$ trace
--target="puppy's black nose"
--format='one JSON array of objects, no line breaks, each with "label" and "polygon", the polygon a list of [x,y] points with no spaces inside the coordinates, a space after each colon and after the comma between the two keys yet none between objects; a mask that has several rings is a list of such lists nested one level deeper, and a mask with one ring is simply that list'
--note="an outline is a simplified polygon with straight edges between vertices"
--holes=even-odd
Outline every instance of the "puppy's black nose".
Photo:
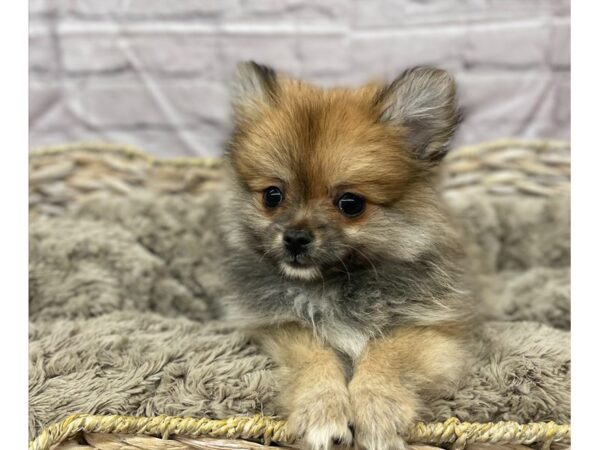
[{"label": "puppy's black nose", "polygon": [[312,233],[310,231],[303,229],[289,229],[284,232],[283,237],[284,244],[286,248],[292,255],[296,256],[306,251],[307,247],[311,244],[314,238]]}]

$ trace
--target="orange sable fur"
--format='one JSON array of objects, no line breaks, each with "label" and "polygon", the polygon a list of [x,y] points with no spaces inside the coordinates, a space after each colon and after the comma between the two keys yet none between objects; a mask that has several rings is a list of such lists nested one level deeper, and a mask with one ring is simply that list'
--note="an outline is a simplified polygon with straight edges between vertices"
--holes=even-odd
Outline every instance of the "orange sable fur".
[{"label": "orange sable fur", "polygon": [[[462,289],[461,247],[435,191],[432,168],[443,157],[460,117],[456,104],[454,81],[445,71],[418,68],[406,72],[388,85],[370,84],[356,89],[344,88],[324,89],[289,78],[252,62],[239,67],[233,95],[236,126],[227,151],[234,183],[227,215],[228,237],[236,254],[230,268],[232,284],[239,290],[236,306],[242,309],[254,340],[277,362],[280,411],[288,416],[290,428],[309,449],[328,450],[336,444],[351,445],[370,450],[405,449],[404,435],[428,400],[454,389],[469,364],[471,299]],[[303,232],[307,243],[304,253],[291,255],[283,236],[288,231]],[[349,193],[365,201],[359,214],[346,214],[338,203],[340,196]],[[274,187],[279,190],[275,206],[264,200]]]}]

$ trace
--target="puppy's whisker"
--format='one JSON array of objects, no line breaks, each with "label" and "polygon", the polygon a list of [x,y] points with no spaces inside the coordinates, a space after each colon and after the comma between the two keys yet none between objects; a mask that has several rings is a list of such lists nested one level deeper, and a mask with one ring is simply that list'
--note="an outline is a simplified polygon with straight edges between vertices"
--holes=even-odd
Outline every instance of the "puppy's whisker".
[{"label": "puppy's whisker", "polygon": [[376,279],[378,280],[379,278],[378,272],[375,265],[374,264],[367,255],[358,249],[348,244],[343,244],[345,248],[349,248],[351,250],[356,252],[364,258],[370,265],[374,273]]},{"label": "puppy's whisker", "polygon": [[[319,270],[317,271],[322,281],[322,287],[321,296],[324,296],[325,292],[325,280],[324,278],[321,270]],[[309,257],[311,261],[314,265],[317,265],[313,257],[311,256],[309,256]]]},{"label": "puppy's whisker", "polygon": [[348,281],[349,282],[351,282],[351,275],[346,265],[342,259],[336,254],[335,256],[340,262],[343,266],[347,275]]},{"label": "puppy's whisker", "polygon": [[261,264],[265,257],[271,255],[275,253],[276,249],[272,248],[270,248],[263,252],[260,258],[258,263]]}]

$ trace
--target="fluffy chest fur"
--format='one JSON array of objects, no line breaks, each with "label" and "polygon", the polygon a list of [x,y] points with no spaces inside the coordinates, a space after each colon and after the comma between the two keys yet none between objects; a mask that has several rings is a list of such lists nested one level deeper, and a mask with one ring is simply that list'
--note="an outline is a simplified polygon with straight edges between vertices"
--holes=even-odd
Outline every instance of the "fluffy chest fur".
[{"label": "fluffy chest fur", "polygon": [[310,325],[317,335],[326,341],[333,347],[355,359],[360,355],[370,335],[376,332],[354,322],[348,317],[341,315],[337,304],[335,292],[316,292],[311,289],[290,289],[290,308],[288,313],[293,320],[297,320]]},{"label": "fluffy chest fur", "polygon": [[368,340],[380,336],[391,328],[399,326],[428,325],[467,320],[472,307],[468,297],[459,287],[460,273],[455,269],[433,262],[438,258],[422,256],[421,260],[406,262],[397,261],[351,272],[332,274],[316,282],[304,282],[287,280],[251,253],[243,253],[227,261],[226,266],[234,291],[228,301],[233,317],[237,316],[249,328],[293,322],[300,323],[313,329],[314,333],[335,348],[353,358],[358,356]]}]

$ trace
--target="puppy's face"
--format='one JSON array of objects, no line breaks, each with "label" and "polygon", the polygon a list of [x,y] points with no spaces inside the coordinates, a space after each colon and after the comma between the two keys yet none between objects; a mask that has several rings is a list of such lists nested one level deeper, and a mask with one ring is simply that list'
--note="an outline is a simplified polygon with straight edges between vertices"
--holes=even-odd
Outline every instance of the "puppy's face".
[{"label": "puppy's face", "polygon": [[458,119],[452,79],[440,70],[420,69],[408,72],[388,86],[369,85],[356,90],[342,89],[324,90],[276,74],[270,69],[249,62],[238,67],[233,100],[237,126],[227,152],[237,181],[232,207],[240,226],[234,240],[239,245],[253,249],[261,255],[261,264],[270,264],[285,277],[318,280],[330,271],[348,272],[361,265],[374,268],[381,258],[413,258],[430,246],[435,223],[443,221],[428,179],[430,166],[443,156]]}]

